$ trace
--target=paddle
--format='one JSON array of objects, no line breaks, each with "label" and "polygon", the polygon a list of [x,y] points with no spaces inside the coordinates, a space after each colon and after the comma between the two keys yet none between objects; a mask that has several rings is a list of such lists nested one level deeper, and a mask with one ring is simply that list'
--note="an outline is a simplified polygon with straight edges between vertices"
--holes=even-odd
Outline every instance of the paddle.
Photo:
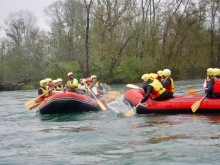
[{"label": "paddle", "polygon": [[97,99],[97,98],[93,92],[93,91],[90,90],[86,84],[86,88],[91,92],[93,96],[96,100],[96,101],[102,110],[106,110],[106,108],[101,101]]},{"label": "paddle", "polygon": [[123,116],[132,116],[134,112],[135,112],[137,107],[141,104],[141,102],[139,103],[133,108],[122,115]]},{"label": "paddle", "polygon": [[[32,107],[33,105],[31,104],[36,103],[34,102],[43,96],[50,91],[52,90],[49,90],[47,91],[35,99],[30,100],[26,102],[25,103],[25,107],[31,110],[30,108],[34,109]],[[35,105],[34,104],[34,106],[35,106]]]},{"label": "paddle", "polygon": [[130,88],[138,89],[142,89],[141,88],[135,85],[131,84],[127,84],[126,86]]},{"label": "paddle", "polygon": [[206,96],[206,95],[200,100],[195,102],[191,107],[193,113],[197,112],[196,111],[199,107],[201,103]]},{"label": "paddle", "polygon": [[203,89],[188,89],[188,94],[195,94],[199,91],[205,90]]}]

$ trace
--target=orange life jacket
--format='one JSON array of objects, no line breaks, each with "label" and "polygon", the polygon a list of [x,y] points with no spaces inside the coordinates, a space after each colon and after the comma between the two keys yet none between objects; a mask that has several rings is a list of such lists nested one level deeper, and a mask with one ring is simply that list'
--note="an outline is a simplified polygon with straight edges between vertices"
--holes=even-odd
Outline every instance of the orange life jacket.
[{"label": "orange life jacket", "polygon": [[168,92],[170,93],[174,93],[174,83],[172,78],[168,77],[166,77],[164,81],[165,82],[168,80],[166,79],[170,79],[171,83],[170,85],[165,87]]}]

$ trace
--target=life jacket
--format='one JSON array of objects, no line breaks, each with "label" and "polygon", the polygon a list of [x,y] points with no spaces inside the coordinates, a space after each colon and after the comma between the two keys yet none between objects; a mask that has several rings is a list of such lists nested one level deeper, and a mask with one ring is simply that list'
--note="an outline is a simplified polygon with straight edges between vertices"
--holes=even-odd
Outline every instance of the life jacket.
[{"label": "life jacket", "polygon": [[56,91],[62,91],[64,87],[63,85],[59,86],[56,86]]},{"label": "life jacket", "polygon": [[92,84],[88,85],[86,87],[86,93],[88,94],[92,94]]},{"label": "life jacket", "polygon": [[166,90],[160,82],[156,79],[154,79],[152,83],[148,84],[153,87],[153,89],[152,94],[154,98],[157,98],[166,91]]},{"label": "life jacket", "polygon": [[[49,89],[48,88],[45,89],[41,87],[40,89],[42,90],[42,92],[45,95],[40,98],[48,98],[49,97],[49,92],[48,91]],[[46,93],[47,92],[47,93]],[[45,93],[45,94],[44,93]]]},{"label": "life jacket", "polygon": [[69,79],[67,82],[67,84],[74,85],[76,86],[77,84],[77,87],[73,89],[69,89],[70,92],[73,92],[78,90],[78,80],[74,78],[73,80]]},{"label": "life jacket", "polygon": [[214,81],[212,92],[214,94],[220,94],[220,78],[216,78],[215,76]]},{"label": "life jacket", "polygon": [[164,80],[165,83],[167,80],[168,79],[170,79],[171,83],[170,85],[165,87],[168,92],[170,93],[174,93],[174,83],[172,78],[168,77],[167,76]]}]

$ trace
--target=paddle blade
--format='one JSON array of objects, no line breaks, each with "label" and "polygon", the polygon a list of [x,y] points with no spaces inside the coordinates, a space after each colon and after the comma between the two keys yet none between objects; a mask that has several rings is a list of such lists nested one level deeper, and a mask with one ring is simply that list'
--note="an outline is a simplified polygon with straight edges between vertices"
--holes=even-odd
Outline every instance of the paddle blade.
[{"label": "paddle blade", "polygon": [[196,101],[191,107],[193,113],[197,112],[196,111],[199,107],[201,103],[201,101]]},{"label": "paddle blade", "polygon": [[134,108],[130,110],[123,114],[121,115],[124,116],[132,116],[135,111],[136,111],[136,107],[134,107]]},{"label": "paddle blade", "polygon": [[141,88],[135,85],[131,84],[127,84],[126,86],[130,88],[138,89],[142,89]]},{"label": "paddle blade", "polygon": [[195,94],[199,91],[197,89],[188,89],[188,94]]},{"label": "paddle blade", "polygon": [[96,100],[102,110],[108,110],[106,108],[101,101],[96,98]]},{"label": "paddle blade", "polygon": [[31,99],[33,100],[30,100],[26,102],[25,103],[25,107],[29,109],[31,106],[32,108],[32,106],[35,102],[36,99]]},{"label": "paddle blade", "polygon": [[39,106],[41,103],[38,103],[29,108],[29,110],[31,110]]}]

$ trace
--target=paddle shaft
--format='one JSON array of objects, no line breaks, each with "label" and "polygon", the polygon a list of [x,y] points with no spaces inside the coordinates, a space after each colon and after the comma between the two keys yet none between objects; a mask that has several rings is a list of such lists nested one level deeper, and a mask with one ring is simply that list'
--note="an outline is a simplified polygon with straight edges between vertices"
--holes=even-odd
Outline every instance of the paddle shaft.
[{"label": "paddle shaft", "polygon": [[93,96],[96,100],[96,101],[102,110],[106,110],[106,108],[103,103],[99,100],[97,98],[91,89],[89,89],[87,85],[85,85],[87,89],[91,92]]}]

